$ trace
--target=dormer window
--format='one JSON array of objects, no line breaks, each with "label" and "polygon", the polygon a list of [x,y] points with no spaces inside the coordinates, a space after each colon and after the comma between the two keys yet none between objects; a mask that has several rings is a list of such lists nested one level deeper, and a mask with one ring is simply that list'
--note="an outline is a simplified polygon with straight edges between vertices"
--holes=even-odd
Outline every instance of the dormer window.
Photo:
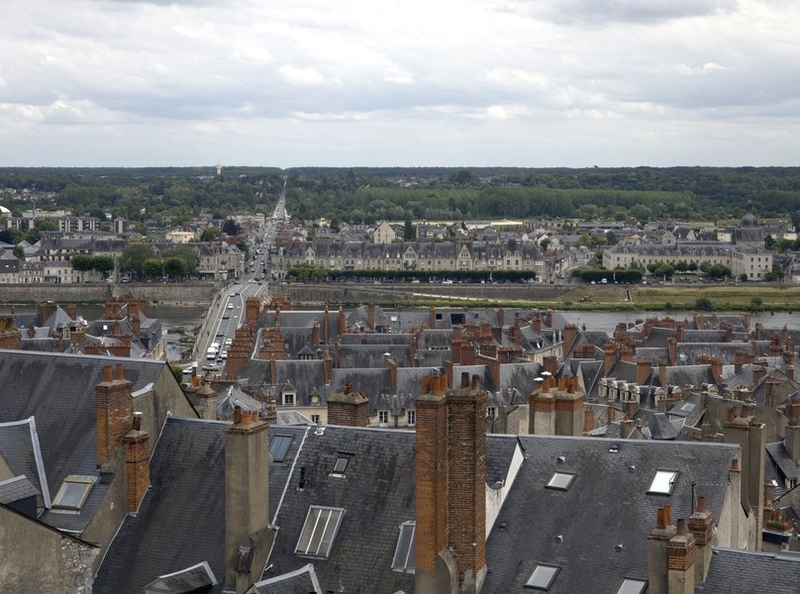
[{"label": "dormer window", "polygon": [[283,394],[283,404],[286,405],[294,405],[295,403],[295,393],[291,392],[288,392]]},{"label": "dormer window", "polygon": [[74,510],[76,511],[81,509],[87,498],[95,481],[93,477],[75,475],[71,475],[66,477],[59,490],[53,502],[53,507],[61,509]]}]

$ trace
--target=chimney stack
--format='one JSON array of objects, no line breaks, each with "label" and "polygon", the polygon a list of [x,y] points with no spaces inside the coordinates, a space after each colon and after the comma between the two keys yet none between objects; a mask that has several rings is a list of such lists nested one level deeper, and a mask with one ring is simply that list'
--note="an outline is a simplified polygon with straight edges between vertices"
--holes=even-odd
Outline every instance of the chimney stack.
[{"label": "chimney stack", "polygon": [[696,546],[695,563],[695,583],[704,583],[707,575],[712,554],[712,548],[714,536],[714,524],[713,515],[707,508],[705,497],[701,496],[698,499],[696,511],[691,515],[688,521],[688,529],[694,537]]},{"label": "chimney stack", "polygon": [[141,423],[142,413],[136,411],[133,415],[133,426],[122,439],[126,457],[127,494],[128,512],[136,512],[149,486],[149,469],[150,453],[149,434],[141,429]]},{"label": "chimney stack", "polygon": [[647,538],[648,569],[649,579],[648,594],[671,594],[669,588],[669,578],[668,547],[671,540],[676,534],[676,527],[671,525],[671,506],[657,509],[657,518],[656,525]]},{"label": "chimney stack", "polygon": [[485,550],[486,510],[486,393],[481,388],[478,377],[462,373],[461,388],[449,391],[443,396],[441,378],[430,378],[424,384],[423,393],[417,400],[416,465],[416,522],[417,526],[415,584],[416,594],[479,594],[486,572]]},{"label": "chimney stack", "polygon": [[236,406],[234,410],[234,423],[225,429],[225,559],[225,589],[236,589],[237,594],[241,594],[253,583],[259,580],[275,535],[269,525],[269,435],[267,423]]},{"label": "chimney stack", "polygon": [[131,382],[125,379],[122,364],[117,364],[117,378],[113,377],[112,367],[108,366],[103,369],[104,380],[95,387],[96,396],[97,466],[101,466],[123,437],[132,428]]}]

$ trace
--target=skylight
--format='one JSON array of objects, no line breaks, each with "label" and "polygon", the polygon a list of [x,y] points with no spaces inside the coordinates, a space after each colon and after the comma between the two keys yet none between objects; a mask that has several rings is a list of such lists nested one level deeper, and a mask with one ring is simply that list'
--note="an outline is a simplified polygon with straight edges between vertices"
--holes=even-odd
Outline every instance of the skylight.
[{"label": "skylight", "polygon": [[555,472],[546,485],[546,488],[561,490],[567,490],[570,486],[575,477],[575,473]]},{"label": "skylight", "polygon": [[621,585],[615,594],[643,594],[647,586],[647,581],[635,579],[626,578]]},{"label": "skylight", "polygon": [[525,587],[538,590],[547,591],[552,584],[560,568],[556,566],[538,564],[525,585]]},{"label": "skylight", "polygon": [[84,504],[94,482],[93,477],[72,475],[66,477],[59,490],[53,502],[53,507],[57,508],[75,510],[80,510]]},{"label": "skylight", "polygon": [[269,449],[274,462],[283,462],[287,454],[293,438],[291,436],[281,435],[276,435],[271,438]]},{"label": "skylight", "polygon": [[328,558],[337,532],[345,512],[345,509],[317,506],[310,506],[306,519],[295,550],[295,554],[306,556]]},{"label": "skylight", "polygon": [[663,470],[657,470],[654,478],[648,490],[648,494],[654,494],[671,495],[678,473],[677,471]]},{"label": "skylight", "polygon": [[400,527],[400,532],[392,564],[392,570],[400,572],[413,573],[415,568],[415,521],[406,521]]},{"label": "skylight", "polygon": [[351,456],[339,453],[337,457],[334,467],[331,473],[332,476],[344,476],[347,467]]}]

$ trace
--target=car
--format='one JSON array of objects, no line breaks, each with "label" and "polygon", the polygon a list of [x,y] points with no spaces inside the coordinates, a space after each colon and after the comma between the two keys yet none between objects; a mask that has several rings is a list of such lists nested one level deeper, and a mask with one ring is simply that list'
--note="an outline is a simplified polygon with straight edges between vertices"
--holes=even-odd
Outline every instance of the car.
[{"label": "car", "polygon": [[229,295],[229,297],[233,298],[234,297],[238,294],[234,292],[231,292]]},{"label": "car", "polygon": [[223,320],[227,320],[230,319],[230,314],[226,313],[224,313],[222,317]]},{"label": "car", "polygon": [[232,338],[226,338],[224,344],[225,346],[229,346],[232,344],[233,340]]},{"label": "car", "polygon": [[227,309],[230,310],[234,309],[234,305],[232,303],[228,303],[227,305]]},{"label": "car", "polygon": [[215,371],[219,370],[220,366],[219,365],[214,363],[210,363],[203,366],[202,369],[205,371]]}]

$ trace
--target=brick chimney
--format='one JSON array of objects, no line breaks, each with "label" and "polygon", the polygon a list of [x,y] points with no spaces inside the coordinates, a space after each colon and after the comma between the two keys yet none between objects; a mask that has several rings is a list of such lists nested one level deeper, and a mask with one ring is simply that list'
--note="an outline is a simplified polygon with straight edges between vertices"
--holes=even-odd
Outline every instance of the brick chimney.
[{"label": "brick chimney", "polygon": [[367,305],[367,324],[370,331],[375,331],[375,304],[371,303]]},{"label": "brick chimney", "polygon": [[705,497],[699,495],[697,503],[697,509],[690,517],[687,523],[688,529],[695,538],[696,547],[695,562],[695,583],[699,584],[704,583],[707,575],[712,555],[712,546],[714,542],[714,522],[713,515],[707,508]]},{"label": "brick chimney", "polygon": [[758,364],[753,368],[752,375],[752,382],[754,389],[766,375],[766,368],[762,365]]},{"label": "brick chimney", "polygon": [[641,357],[637,360],[636,369],[636,385],[647,385],[652,373],[652,363],[650,359]]},{"label": "brick chimney", "polygon": [[108,366],[103,369],[103,381],[95,386],[96,397],[97,465],[101,466],[123,437],[132,427],[131,381],[124,379],[123,366],[119,363],[116,368],[116,377],[113,376],[112,367]]},{"label": "brick chimney", "polygon": [[[577,337],[577,326],[573,324],[566,324],[564,327],[562,336],[563,340],[562,345],[562,358],[565,357],[569,350],[571,349],[575,342]],[[551,315],[551,312],[547,312]]]},{"label": "brick chimney", "polygon": [[648,572],[649,582],[648,594],[670,594],[669,585],[668,547],[671,540],[676,534],[676,527],[671,524],[671,506],[657,509],[657,520],[655,528],[651,531],[647,538]]},{"label": "brick chimney", "polygon": [[330,332],[329,309],[326,303],[324,312],[323,329],[323,340],[326,345],[329,344],[330,338]]},{"label": "brick chimney", "polygon": [[141,328],[138,302],[132,300],[131,302],[127,304],[129,322],[131,326],[132,332],[137,338],[141,338]]},{"label": "brick chimney", "polygon": [[611,342],[606,342],[603,347],[604,355],[604,376],[610,375],[616,362],[617,358],[617,353],[615,344]]},{"label": "brick chimney", "polygon": [[237,406],[234,410],[233,424],[225,428],[225,589],[236,589],[237,594],[242,594],[251,584],[260,579],[275,535],[269,524],[269,440],[268,423],[258,419],[257,413],[246,411]]},{"label": "brick chimney", "polygon": [[685,520],[680,518],[677,522],[676,533],[667,546],[669,594],[695,594],[695,561],[696,547],[695,538],[691,532],[687,532]]},{"label": "brick chimney", "polygon": [[547,355],[543,357],[543,361],[542,365],[544,370],[548,372],[554,376],[556,376],[558,371],[558,358],[554,355]]},{"label": "brick chimney", "polygon": [[142,413],[136,411],[133,415],[133,425],[131,430],[127,432],[122,439],[126,460],[127,488],[127,508],[129,512],[136,512],[148,488],[150,475],[149,470],[150,453],[149,434],[141,429]]},{"label": "brick chimney", "polygon": [[583,394],[576,391],[577,377],[566,377],[563,389],[556,391],[555,397],[556,401],[555,405],[556,419],[555,423],[556,435],[575,436],[583,435],[583,405],[584,399]]},{"label": "brick chimney", "polygon": [[258,324],[262,309],[262,305],[261,300],[257,297],[250,297],[245,300],[245,323],[249,326],[254,329],[258,326]]},{"label": "brick chimney", "polygon": [[365,427],[369,426],[369,400],[359,392],[353,392],[351,383],[347,381],[344,386],[343,391],[337,394],[330,395],[327,400],[328,420],[328,424],[358,427]]},{"label": "brick chimney", "polygon": [[442,397],[444,386],[441,377],[425,378],[423,385],[423,394],[417,400],[416,461],[416,517],[417,529],[415,575],[415,593],[420,594],[476,594],[480,591],[486,572],[485,552],[486,426],[486,394],[481,388],[477,375],[470,381],[469,374],[462,374],[461,388],[449,391]]},{"label": "brick chimney", "polygon": [[312,346],[315,350],[319,348],[320,344],[320,325],[315,319],[312,325],[312,336],[311,343],[312,341]]},{"label": "brick chimney", "polygon": [[529,434],[542,435],[556,435],[556,400],[547,387],[543,378],[536,378],[535,382],[537,387],[528,397],[529,407],[529,426],[528,430]]}]

